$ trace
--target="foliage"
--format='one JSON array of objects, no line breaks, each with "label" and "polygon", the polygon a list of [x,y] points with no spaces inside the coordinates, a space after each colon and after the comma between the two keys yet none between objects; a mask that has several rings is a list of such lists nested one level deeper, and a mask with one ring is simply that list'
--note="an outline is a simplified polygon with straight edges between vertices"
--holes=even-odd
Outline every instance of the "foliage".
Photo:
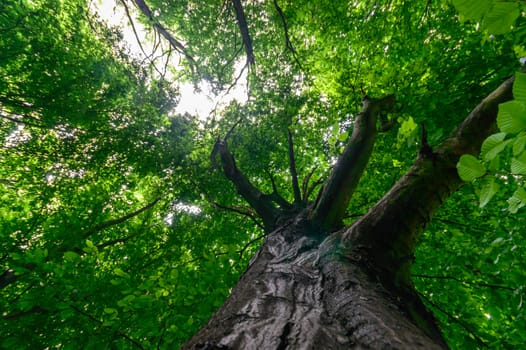
[{"label": "foliage", "polygon": [[[420,124],[426,125],[430,146],[438,144],[486,94],[519,68],[524,32],[521,2],[479,1],[453,1],[464,23],[448,1],[308,1],[246,2],[245,10],[255,52],[255,66],[248,66],[249,100],[230,103],[206,121],[172,112],[178,101],[177,81],[156,75],[151,66],[130,57],[123,48],[122,33],[101,23],[84,0],[7,0],[0,5],[0,139],[0,264],[1,308],[0,343],[2,348],[176,348],[201,326],[226,297],[262,239],[261,225],[209,157],[215,142],[226,135],[238,166],[265,194],[277,190],[285,199],[293,199],[289,168],[287,134],[291,131],[301,184],[310,189],[313,200],[350,132],[363,92],[375,97],[394,92],[398,101],[396,129],[379,136],[375,150],[347,213],[348,224],[366,212],[412,164],[421,141]],[[447,202],[425,232],[416,257],[415,284],[439,319],[451,348],[516,347],[525,343],[524,287],[524,219],[520,214],[526,201],[524,186],[526,136],[525,132],[526,74],[517,73],[513,102],[501,106],[498,123],[500,132],[486,139],[480,159],[464,155],[459,165],[460,176],[473,183]],[[237,78],[235,72],[246,59],[231,1],[150,0],[156,19],[183,40],[197,65],[193,72],[183,56],[184,71],[174,69],[173,76],[198,82],[206,79],[216,91],[224,92]],[[499,15],[506,5],[513,9],[504,16]],[[484,33],[477,29],[476,21],[481,21]]]}]

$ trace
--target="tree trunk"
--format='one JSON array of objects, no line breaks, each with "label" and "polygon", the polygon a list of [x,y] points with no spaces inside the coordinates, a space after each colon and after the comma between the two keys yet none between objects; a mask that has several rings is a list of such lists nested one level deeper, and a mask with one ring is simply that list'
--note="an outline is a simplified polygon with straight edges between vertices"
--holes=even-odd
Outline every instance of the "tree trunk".
[{"label": "tree trunk", "polygon": [[480,103],[456,130],[434,150],[427,143],[423,132],[422,147],[414,164],[392,189],[366,214],[347,228],[341,228],[343,216],[372,151],[377,129],[377,118],[382,110],[390,110],[395,102],[391,96],[381,99],[364,98],[363,108],[355,121],[350,139],[315,201],[294,216],[287,216],[289,207],[273,197],[278,196],[275,189],[272,197],[259,191],[240,170],[228,150],[225,139],[217,142],[214,152],[219,152],[225,174],[264,222],[267,238],[225,303],[199,332],[184,345],[183,349],[340,349],[358,348],[391,349],[438,349],[447,347],[433,316],[422,303],[411,282],[410,270],[417,241],[433,214],[448,197],[463,184],[455,169],[461,154],[478,155],[483,140],[495,131],[498,105],[513,98],[511,77]]},{"label": "tree trunk", "polygon": [[265,241],[227,300],[211,319],[182,349],[338,349],[361,348],[396,349],[439,349],[447,347],[432,319],[412,289],[389,288],[376,277],[373,269],[361,264],[359,256],[347,257],[341,247],[340,241],[341,231],[324,238],[299,215],[267,236]]}]

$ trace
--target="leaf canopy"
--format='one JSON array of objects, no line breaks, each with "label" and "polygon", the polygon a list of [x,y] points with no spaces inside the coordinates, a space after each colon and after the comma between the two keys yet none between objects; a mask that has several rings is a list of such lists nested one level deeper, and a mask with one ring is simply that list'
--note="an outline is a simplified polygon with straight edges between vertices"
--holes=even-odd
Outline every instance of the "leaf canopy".
[{"label": "leaf canopy", "polygon": [[[305,1],[243,2],[256,63],[245,67],[246,81],[237,78],[246,56],[232,1],[148,0],[153,17],[147,18],[127,0],[134,23],[160,24],[185,46],[186,55],[170,48],[153,29],[149,36],[163,54],[144,59],[128,51],[120,29],[107,26],[93,11],[90,0],[7,0],[0,3],[0,268],[1,309],[0,340],[1,348],[178,348],[221,305],[264,236],[261,223],[209,157],[216,142],[227,135],[236,164],[264,194],[276,193],[293,203],[287,136],[292,136],[300,189],[306,200],[314,200],[352,130],[364,93],[379,97],[394,92],[398,102],[397,111],[384,117],[398,122],[394,129],[379,136],[373,153],[346,214],[347,225],[365,213],[413,163],[422,141],[420,125],[425,124],[430,147],[440,143],[483,97],[519,68],[519,54],[524,34],[520,2],[478,1],[413,1]],[[501,105],[498,123],[501,132],[487,139],[481,151],[485,163],[470,155],[463,156],[457,168],[464,181],[476,180],[448,201],[427,228],[416,255],[415,284],[439,319],[451,348],[518,347],[526,342],[524,306],[525,217],[521,213],[526,202],[523,177],[526,173],[525,131],[526,74],[518,73],[513,90],[515,101]],[[207,119],[173,112],[179,100],[179,83],[209,84],[214,92],[225,93],[234,84],[248,84],[248,99],[220,106]],[[462,18],[483,23],[484,30],[499,37],[489,41],[472,22],[459,23],[457,8]],[[159,74],[164,64],[171,67],[170,74]]]}]

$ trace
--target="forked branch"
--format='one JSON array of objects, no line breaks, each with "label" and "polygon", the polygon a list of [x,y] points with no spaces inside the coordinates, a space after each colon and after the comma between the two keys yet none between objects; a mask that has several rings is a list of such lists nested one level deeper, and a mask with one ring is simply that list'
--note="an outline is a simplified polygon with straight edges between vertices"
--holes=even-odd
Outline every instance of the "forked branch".
[{"label": "forked branch", "polygon": [[197,63],[184,45],[179,41],[161,24],[155,19],[153,14],[151,10],[144,0],[133,0],[136,5],[142,13],[144,15],[150,20],[155,30],[161,35],[169,42],[173,49],[185,56],[189,63],[191,68],[193,69],[197,67]]},{"label": "forked branch", "polygon": [[366,250],[360,255],[369,257],[375,266],[386,272],[385,276],[396,276],[397,282],[409,282],[409,272],[415,247],[420,235],[434,213],[450,195],[464,183],[457,174],[456,165],[462,154],[478,155],[484,139],[496,131],[496,119],[498,111],[498,105],[512,99],[512,86],[514,78],[510,78],[483,100],[469,115],[453,133],[434,150],[424,144],[422,148],[430,148],[424,152],[420,152],[414,164],[409,170],[377,204],[364,216],[352,225],[343,236],[343,243],[351,249]]}]

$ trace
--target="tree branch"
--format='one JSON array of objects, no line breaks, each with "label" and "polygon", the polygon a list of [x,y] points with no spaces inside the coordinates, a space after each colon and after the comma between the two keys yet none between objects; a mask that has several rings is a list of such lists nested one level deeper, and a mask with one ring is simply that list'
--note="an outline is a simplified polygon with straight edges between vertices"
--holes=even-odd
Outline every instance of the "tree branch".
[{"label": "tree branch", "polygon": [[459,325],[473,337],[477,342],[481,346],[485,348],[489,347],[487,343],[482,340],[466,323],[457,317],[456,317],[436,303],[435,303],[421,293],[417,294],[423,299],[430,305],[445,315],[453,322]]},{"label": "tree branch", "polygon": [[303,70],[302,66],[296,54],[296,52],[294,48],[290,39],[288,28],[288,27],[285,16],[282,9],[279,5],[277,1],[278,0],[273,0],[273,4],[281,19],[284,32],[285,40],[285,45],[288,50],[292,53],[294,59],[298,65],[301,70]]},{"label": "tree branch", "polygon": [[155,200],[143,207],[133,212],[116,219],[106,221],[98,224],[90,230],[83,234],[83,238],[87,238],[95,233],[100,231],[108,227],[122,223],[138,215],[154,206],[162,197],[157,197]]},{"label": "tree branch", "polygon": [[302,195],[303,193],[302,199],[303,203],[307,203],[310,195],[313,191],[315,187],[321,184],[321,180],[320,179],[316,181],[309,188],[309,183],[312,176],[317,169],[319,167],[315,166],[313,168],[306,176],[303,180],[302,185]]},{"label": "tree branch", "polygon": [[273,229],[273,227],[278,215],[278,211],[268,196],[267,196],[254,186],[252,184],[248,179],[238,168],[233,157],[229,151],[225,140],[218,140],[214,148],[219,154],[224,172],[227,178],[233,183],[236,188],[238,193],[243,197],[256,212],[263,221],[265,229],[267,232]]},{"label": "tree branch", "polygon": [[13,269],[9,269],[5,271],[0,276],[0,290],[1,290],[17,280],[18,277]]},{"label": "tree branch", "polygon": [[274,178],[268,169],[264,169],[264,170],[270,178],[273,191],[271,194],[265,194],[266,198],[267,197],[282,208],[288,210],[292,208],[292,205],[284,198],[280,195],[275,182]]},{"label": "tree branch", "polygon": [[193,70],[197,67],[197,63],[193,57],[189,53],[185,46],[174,37],[165,27],[155,20],[152,12],[144,0],[133,0],[136,5],[143,14],[152,22],[154,29],[164,37],[176,51],[184,55],[188,61],[192,70]]},{"label": "tree branch", "polygon": [[214,201],[210,201],[211,204],[216,208],[236,213],[247,217],[253,221],[255,225],[262,229],[264,229],[263,225],[259,222],[257,218],[257,214],[253,212],[252,208],[247,207],[233,206],[228,206],[222,205]]},{"label": "tree branch", "polygon": [[441,275],[428,275],[416,274],[412,274],[412,277],[424,278],[429,279],[447,279],[451,280],[467,285],[469,285],[477,287],[484,287],[494,289],[500,289],[504,290],[513,291],[517,290],[517,288],[508,287],[508,286],[497,285],[481,282],[476,282],[466,281],[453,276]]},{"label": "tree branch", "polygon": [[252,40],[250,36],[243,7],[240,0],[231,0],[234,6],[236,17],[243,41],[243,45],[244,45],[247,58],[247,63],[254,66],[255,61],[252,44]]},{"label": "tree branch", "polygon": [[292,179],[292,184],[294,196],[294,204],[299,205],[302,201],[301,193],[299,185],[295,159],[294,147],[292,135],[290,129],[288,131],[288,146],[289,164],[290,172]]},{"label": "tree branch", "polygon": [[512,85],[515,78],[511,77],[480,103],[451,135],[434,151],[420,152],[414,164],[398,182],[367,214],[353,224],[343,235],[343,244],[353,252],[367,257],[373,265],[386,272],[385,276],[395,276],[395,282],[409,283],[410,278],[409,272],[416,243],[421,233],[433,214],[451,194],[464,184],[457,174],[456,165],[462,154],[478,155],[484,139],[496,131],[496,120],[499,104],[512,99]]},{"label": "tree branch", "polygon": [[372,99],[366,96],[364,97],[362,110],[357,116],[354,124],[352,134],[342,154],[339,158],[320,193],[315,207],[311,215],[312,220],[318,225],[329,231],[337,229],[342,226],[342,221],[349,202],[358,184],[360,178],[368,162],[372,152],[377,133],[376,124],[377,118],[380,112],[391,110],[394,106],[395,101],[394,96],[390,95],[380,99]]},{"label": "tree branch", "polygon": [[162,76],[163,76],[162,71],[161,73],[151,58],[156,49],[155,44],[152,54],[148,55],[144,49],[140,40],[133,20],[128,6],[125,0],[121,0],[121,2],[124,8],[126,15],[131,26],[137,43],[146,60],[149,60],[155,70]]}]

